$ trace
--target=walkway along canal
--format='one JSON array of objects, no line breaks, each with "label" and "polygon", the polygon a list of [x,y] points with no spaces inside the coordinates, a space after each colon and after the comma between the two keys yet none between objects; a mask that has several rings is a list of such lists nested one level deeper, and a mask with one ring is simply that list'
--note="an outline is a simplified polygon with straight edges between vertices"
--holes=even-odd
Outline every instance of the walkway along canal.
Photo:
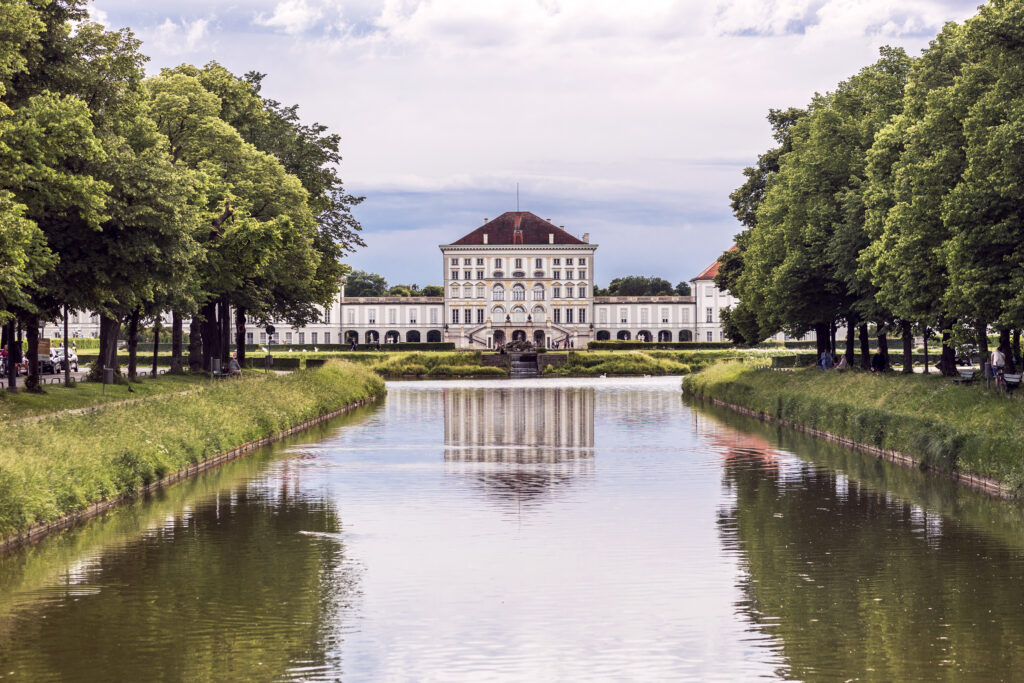
[{"label": "walkway along canal", "polygon": [[714,408],[690,407],[681,400],[678,378],[389,383],[387,399],[120,509],[0,560],[0,678],[7,680],[107,679],[370,680],[393,679],[498,680],[625,679],[977,680],[1011,679],[1024,668],[1024,519],[1021,507],[862,454]]}]

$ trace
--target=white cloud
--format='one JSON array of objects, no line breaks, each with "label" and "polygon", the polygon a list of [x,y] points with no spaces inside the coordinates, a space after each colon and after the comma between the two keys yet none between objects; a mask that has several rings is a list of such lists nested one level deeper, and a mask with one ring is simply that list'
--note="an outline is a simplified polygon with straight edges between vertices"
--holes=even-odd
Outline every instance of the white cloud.
[{"label": "white cloud", "polygon": [[[403,268],[415,268],[438,235],[464,219],[455,200],[417,214],[411,202],[387,212],[372,210],[375,201],[391,202],[402,193],[413,203],[429,192],[462,199],[472,216],[492,216],[514,206],[514,183],[521,182],[526,210],[540,205],[558,223],[572,225],[606,245],[603,272],[617,272],[617,263],[678,259],[687,276],[702,269],[714,252],[726,248],[736,228],[728,210],[728,193],[742,182],[741,169],[772,143],[765,118],[768,108],[805,105],[816,91],[826,91],[877,58],[878,46],[895,43],[915,55],[946,20],[960,20],[974,13],[975,0],[651,0],[635,3],[605,0],[263,0],[218,5],[215,52],[189,34],[194,25],[202,38],[212,29],[197,1],[185,0],[173,6],[188,19],[153,21],[145,49],[153,56],[152,69],[177,63],[185,50],[197,64],[216,58],[238,74],[254,69],[268,74],[263,91],[282,102],[301,104],[303,119],[318,120],[343,135],[343,176],[352,190],[369,197],[356,213],[367,217],[367,232],[417,227],[401,244],[411,255]],[[113,22],[131,9],[128,0],[102,0]],[[652,244],[675,235],[686,243],[652,253]],[[422,282],[433,276],[433,260],[423,267]],[[397,270],[388,279],[405,280]]]},{"label": "white cloud", "polygon": [[313,27],[324,15],[323,9],[318,6],[311,5],[305,0],[284,0],[277,4],[271,16],[260,13],[255,20],[257,24],[274,28],[279,28],[289,34],[299,34]]},{"label": "white cloud", "polygon": [[172,55],[177,55],[194,52],[207,41],[210,20],[206,18],[199,18],[189,21],[183,19],[179,22],[167,17],[163,23],[154,29],[152,38],[158,47],[163,51]]}]

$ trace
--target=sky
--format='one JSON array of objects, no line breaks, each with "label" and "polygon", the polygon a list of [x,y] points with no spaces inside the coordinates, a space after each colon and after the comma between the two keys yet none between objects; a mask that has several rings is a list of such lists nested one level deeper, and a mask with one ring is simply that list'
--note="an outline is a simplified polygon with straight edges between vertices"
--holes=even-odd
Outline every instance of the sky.
[{"label": "sky", "polygon": [[95,0],[92,16],[110,27],[130,26],[143,41],[151,73],[176,64],[218,62],[240,75],[252,69],[266,74],[264,95],[298,106],[305,121],[319,121],[342,136],[342,176],[349,191],[366,198],[355,210],[367,244],[348,259],[351,266],[383,274],[390,283],[440,284],[443,265],[437,245],[450,243],[497,215],[519,206],[598,244],[594,272],[599,286],[618,276],[637,274],[662,277],[674,283],[694,277],[728,247],[739,228],[730,211],[728,194],[743,182],[742,170],[773,144],[765,117],[769,109],[803,105],[875,60],[881,45],[898,45],[917,56],[946,21],[961,21],[977,12],[975,0],[385,0]]}]

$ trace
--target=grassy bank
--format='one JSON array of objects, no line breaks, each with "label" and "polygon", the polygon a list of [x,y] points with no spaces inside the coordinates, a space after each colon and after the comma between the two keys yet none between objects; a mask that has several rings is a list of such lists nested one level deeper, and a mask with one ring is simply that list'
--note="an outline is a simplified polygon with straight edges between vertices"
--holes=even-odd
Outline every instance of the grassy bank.
[{"label": "grassy bank", "polygon": [[694,397],[713,398],[751,409],[772,417],[846,437],[863,444],[898,451],[914,457],[923,466],[946,472],[959,472],[991,478],[1011,487],[1019,494],[1024,483],[1024,435],[1018,428],[1024,418],[1024,401],[989,394],[982,386],[960,386],[939,376],[822,372],[812,368],[783,373],[739,363],[722,363],[683,379],[683,393]]},{"label": "grassy bank", "polygon": [[[684,374],[691,372],[691,367],[670,357],[656,358],[653,352],[629,351],[603,351],[581,352],[570,351],[566,362],[558,367],[548,365],[543,374],[556,376],[571,375],[651,375]],[[672,351],[659,352],[672,355]]]},{"label": "grassy bank", "polygon": [[45,522],[82,509],[95,502],[130,493],[185,466],[262,437],[269,436],[372,395],[384,395],[383,381],[357,364],[333,362],[318,370],[282,375],[256,376],[205,384],[186,397],[174,395],[153,396],[129,405],[108,405],[88,414],[55,416],[36,422],[7,425],[0,449],[0,539],[39,522]]},{"label": "grassy bank", "polygon": [[100,383],[78,382],[68,389],[61,384],[49,384],[44,386],[45,393],[37,394],[21,390],[15,395],[0,390],[0,422],[57,412],[172,393],[180,393],[203,386],[211,381],[208,376],[170,375],[161,375],[156,378],[148,378],[130,385],[133,392],[129,392],[126,384],[107,386],[105,390]]}]

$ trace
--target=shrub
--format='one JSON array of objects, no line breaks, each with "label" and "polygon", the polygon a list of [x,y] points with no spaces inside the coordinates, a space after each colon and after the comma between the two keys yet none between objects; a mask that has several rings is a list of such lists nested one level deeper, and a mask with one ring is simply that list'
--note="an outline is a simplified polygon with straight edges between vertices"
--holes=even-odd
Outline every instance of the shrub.
[{"label": "shrub", "polygon": [[615,340],[593,341],[588,343],[588,349],[597,350],[632,350],[665,349],[691,350],[702,349],[730,349],[737,348],[735,344],[728,342],[651,342]]}]

